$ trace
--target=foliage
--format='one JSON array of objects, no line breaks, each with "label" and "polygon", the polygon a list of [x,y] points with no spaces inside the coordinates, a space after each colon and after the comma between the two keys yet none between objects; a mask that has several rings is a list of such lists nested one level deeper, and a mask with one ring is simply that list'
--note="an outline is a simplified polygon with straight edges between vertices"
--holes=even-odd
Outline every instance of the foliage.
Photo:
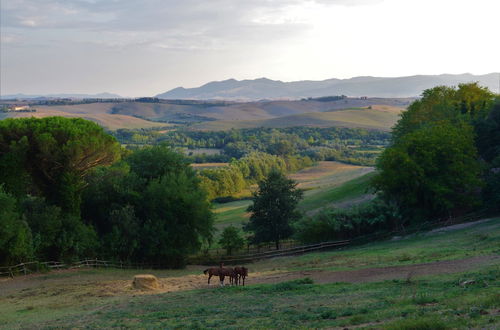
[{"label": "foliage", "polygon": [[226,250],[228,255],[232,255],[232,252],[243,248],[245,244],[245,240],[242,236],[237,228],[233,226],[228,227],[224,228],[219,241],[219,245]]},{"label": "foliage", "polygon": [[461,121],[471,121],[478,118],[483,118],[487,116],[494,100],[494,95],[487,88],[481,87],[476,83],[460,84],[457,88],[442,86],[435,87],[424,91],[421,99],[415,101],[409,106],[407,111],[403,112],[400,119],[392,131],[394,141],[396,141],[405,135],[431,123],[435,122],[450,121],[454,123]]},{"label": "foliage", "polygon": [[312,160],[308,157],[301,157],[291,156],[281,157],[260,152],[253,152],[240,159],[233,159],[228,166],[219,168],[200,170],[199,174],[203,187],[208,191],[210,199],[234,195],[250,185],[263,179],[273,170],[284,172],[293,172],[312,165]]},{"label": "foliage", "polygon": [[494,105],[488,116],[484,119],[478,120],[475,126],[477,135],[476,142],[479,154],[486,163],[484,174],[484,177],[486,184],[483,190],[483,198],[485,206],[493,211],[500,211],[500,97],[497,97]]},{"label": "foliage", "polygon": [[[479,87],[476,83],[460,85],[456,88],[440,86],[424,91],[422,98],[412,103],[393,129],[393,144],[384,151],[377,162],[378,174],[373,181],[374,187],[380,191],[388,202],[397,205],[403,217],[416,220],[457,215],[480,205],[479,194],[483,181],[481,177],[482,164],[478,157],[478,146],[484,156],[495,153],[494,124],[486,124],[485,119],[493,115],[494,95],[485,88]],[[479,131],[479,139],[474,139]]]},{"label": "foliage", "polygon": [[93,173],[89,186],[85,191],[82,212],[83,217],[95,226],[100,236],[104,237],[102,254],[108,257],[137,262],[157,263],[169,267],[182,266],[186,255],[200,249],[202,244],[211,242],[213,218],[205,191],[199,187],[199,181],[194,171],[188,166],[183,157],[163,145],[137,150],[123,161],[110,168],[101,168]]},{"label": "foliage", "polygon": [[[116,140],[95,123],[79,118],[48,117],[40,119],[36,118],[8,119],[0,121],[0,182],[6,183],[6,190],[15,192],[19,195],[23,193],[36,192],[44,197],[51,203],[57,205],[67,212],[78,213],[81,191],[85,185],[85,177],[95,166],[111,164],[120,157],[120,146]],[[20,177],[21,181],[16,181],[16,177]]]},{"label": "foliage", "polygon": [[386,149],[378,161],[379,174],[374,178],[373,183],[378,190],[382,191],[387,200],[397,204],[404,217],[421,219],[444,216],[465,210],[478,203],[477,189],[481,186],[480,175],[480,166],[477,160],[477,153],[474,144],[472,127],[465,123],[456,126],[446,122],[429,126],[425,126],[400,138],[391,148]]},{"label": "foliage", "polygon": [[256,243],[274,241],[278,250],[280,240],[290,237],[292,233],[291,223],[299,219],[302,215],[296,209],[299,202],[303,195],[303,191],[296,188],[297,184],[292,180],[287,178],[281,173],[277,171],[272,171],[267,178],[260,182],[258,190],[253,197],[253,204],[248,207],[248,212],[251,212],[250,221],[245,226],[245,230],[253,232],[252,242]]},{"label": "foliage", "polygon": [[40,260],[72,260],[80,258],[89,258],[95,256],[95,251],[98,244],[98,239],[96,233],[92,227],[83,223],[79,217],[73,214],[65,214],[61,208],[53,205],[48,205],[43,198],[35,197],[27,197],[22,203],[22,208],[23,216],[26,220],[33,235],[33,243],[34,255]]},{"label": "foliage", "polygon": [[377,232],[389,231],[398,227],[400,223],[400,218],[396,210],[385,203],[381,200],[376,200],[367,205],[344,210],[326,209],[311,218],[304,218],[294,224],[295,238],[306,244],[355,238],[360,236]]},{"label": "foliage", "polygon": [[218,155],[200,155],[192,156],[191,160],[195,162],[225,162],[232,157],[239,159],[253,152],[263,152],[280,156],[288,156],[293,155],[308,156],[314,160],[334,160],[363,165],[373,165],[375,160],[382,148],[389,143],[390,134],[386,132],[356,128],[344,128],[338,127],[326,128],[304,127],[293,127],[289,128],[269,128],[235,129],[227,131],[200,131],[178,130],[160,133],[155,129],[142,129],[134,130],[120,129],[113,133],[122,144],[135,145],[165,143],[175,147],[184,147],[189,149],[202,148],[213,148],[222,149],[223,153]]},{"label": "foliage", "polygon": [[115,139],[94,123],[81,119],[51,117],[42,119],[11,119],[0,122],[0,222],[0,264],[24,261],[33,256],[41,260],[69,261],[79,258],[102,256],[116,260],[154,263],[172,267],[182,266],[186,255],[195,252],[212,240],[213,219],[206,193],[200,186],[200,181],[183,156],[163,146],[124,152],[126,159],[116,164],[122,153],[120,146]]},{"label": "foliage", "polygon": [[22,218],[20,213],[16,207],[16,199],[11,195],[5,192],[2,186],[0,184],[0,265],[7,264],[17,263],[25,260],[32,256],[32,250],[31,233],[29,228],[25,221]]}]

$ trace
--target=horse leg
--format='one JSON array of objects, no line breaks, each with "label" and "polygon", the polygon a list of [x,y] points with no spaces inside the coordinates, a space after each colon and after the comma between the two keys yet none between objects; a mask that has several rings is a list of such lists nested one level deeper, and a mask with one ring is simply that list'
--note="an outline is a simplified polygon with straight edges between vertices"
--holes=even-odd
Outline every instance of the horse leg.
[{"label": "horse leg", "polygon": [[224,275],[220,275],[219,280],[220,278],[220,286],[223,287],[224,285],[224,278],[225,276]]},{"label": "horse leg", "polygon": [[245,284],[245,280],[246,276],[242,276],[243,278],[243,287]]},{"label": "horse leg", "polygon": [[213,274],[209,273],[208,281],[208,285],[210,285],[210,278],[213,276],[211,275]]}]

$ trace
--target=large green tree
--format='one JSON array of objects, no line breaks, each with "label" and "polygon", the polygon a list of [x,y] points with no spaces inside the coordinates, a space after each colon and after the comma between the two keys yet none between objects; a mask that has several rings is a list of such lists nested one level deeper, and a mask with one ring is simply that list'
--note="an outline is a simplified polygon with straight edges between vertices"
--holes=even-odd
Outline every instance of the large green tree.
[{"label": "large green tree", "polygon": [[[488,121],[496,97],[486,88],[480,87],[476,82],[452,87],[440,86],[424,91],[421,98],[410,105],[393,129],[393,142],[380,156],[377,165],[379,172],[373,183],[387,201],[396,205],[405,219],[436,218],[455,215],[468,210],[479,203],[480,192],[484,182],[481,171],[482,165],[477,151],[478,147],[482,156],[486,159],[496,152],[489,141],[495,136],[493,126]],[[482,129],[478,129],[478,123],[483,123]]]},{"label": "large green tree", "polygon": [[396,142],[401,137],[433,122],[438,123],[444,121],[455,123],[462,121],[471,122],[480,118],[485,118],[488,114],[494,102],[494,95],[486,88],[480,86],[476,83],[471,83],[467,84],[460,84],[458,88],[443,86],[438,86],[424,91],[421,98],[415,101],[401,114],[401,118],[392,130],[393,138]]},{"label": "large green tree", "polygon": [[290,237],[293,232],[291,223],[301,218],[301,213],[297,210],[297,206],[303,195],[303,191],[296,188],[297,183],[292,180],[287,178],[282,172],[276,171],[272,171],[265,179],[258,184],[258,190],[253,197],[253,204],[248,207],[248,211],[251,212],[250,222],[245,225],[245,230],[253,232],[253,242],[255,243],[275,241],[276,249],[280,248],[280,240]]},{"label": "large green tree", "polygon": [[186,256],[199,250],[203,244],[207,244],[212,240],[213,224],[213,216],[206,192],[200,187],[200,183],[195,173],[185,161],[182,155],[176,153],[163,145],[136,150],[122,162],[110,168],[99,168],[89,178],[89,186],[85,189],[82,213],[84,219],[94,225],[103,240],[103,254],[109,257],[138,262],[154,263],[172,267],[183,266]]},{"label": "large green tree", "polygon": [[401,213],[408,219],[436,218],[447,215],[452,215],[468,209],[478,202],[478,189],[481,185],[480,174],[480,165],[477,159],[477,153],[474,143],[473,129],[469,124],[454,125],[448,122],[437,122],[405,135],[396,141],[394,145],[384,151],[380,157],[377,165],[379,172],[373,181],[376,188],[381,191],[386,199],[397,204]]},{"label": "large green tree", "polygon": [[0,121],[0,182],[5,183],[7,190],[18,194],[33,193],[41,195],[51,203],[60,206],[64,211],[76,214],[79,212],[80,194],[85,185],[85,178],[91,169],[100,165],[110,165],[120,157],[120,146],[116,139],[105,132],[101,127],[94,123],[80,118],[47,117],[40,119],[36,118],[8,119]]}]

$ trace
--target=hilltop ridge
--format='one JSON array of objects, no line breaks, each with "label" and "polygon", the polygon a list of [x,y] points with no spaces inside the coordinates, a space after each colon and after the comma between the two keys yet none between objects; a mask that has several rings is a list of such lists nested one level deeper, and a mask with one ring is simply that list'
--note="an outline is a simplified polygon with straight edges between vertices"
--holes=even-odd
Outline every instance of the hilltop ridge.
[{"label": "hilltop ridge", "polygon": [[209,82],[199,87],[191,88],[178,87],[155,96],[162,99],[194,99],[198,100],[207,99],[242,100],[283,99],[296,99],[329,95],[347,95],[353,97],[367,96],[372,97],[415,97],[420,95],[423,90],[439,85],[455,86],[461,83],[477,82],[493,91],[497,91],[499,87],[499,73],[492,73],[481,75],[465,74],[419,75],[400,77],[380,77],[362,76],[345,79],[339,79],[335,78],[318,81],[309,80],[286,82],[264,78],[240,80],[232,79]]}]

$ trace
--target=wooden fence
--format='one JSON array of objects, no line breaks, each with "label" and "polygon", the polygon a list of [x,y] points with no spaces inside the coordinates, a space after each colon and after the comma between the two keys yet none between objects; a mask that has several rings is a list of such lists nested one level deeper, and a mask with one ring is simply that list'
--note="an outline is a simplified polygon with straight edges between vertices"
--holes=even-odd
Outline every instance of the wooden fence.
[{"label": "wooden fence", "polygon": [[[350,240],[331,241],[308,245],[294,246],[295,241],[289,240],[283,245],[288,247],[280,250],[272,250],[261,252],[250,253],[233,256],[213,255],[201,255],[188,258],[188,263],[195,264],[217,264],[221,261],[229,265],[248,263],[263,259],[295,255],[311,252],[342,247],[349,245],[363,244],[370,241],[387,239],[397,235],[405,235],[433,229],[445,226],[469,222],[490,215],[484,212],[479,212],[453,219],[441,219],[440,221],[428,222],[398,231],[376,233],[363,236],[356,237]],[[42,271],[63,269],[88,268],[104,268],[135,269],[168,268],[169,265],[141,263],[126,263],[118,261],[110,261],[95,259],[85,259],[85,260],[69,263],[54,261],[40,262],[36,261],[21,263],[14,266],[0,267],[0,277],[5,276],[13,277],[17,275],[26,275]]]},{"label": "wooden fence", "polygon": [[[140,269],[165,268],[169,265],[141,263],[126,263],[118,261],[111,261],[96,259],[87,259],[71,263],[56,262],[58,261],[40,262],[36,261],[21,263],[17,265],[4,267],[0,267],[0,277],[5,276],[13,277],[19,275],[26,275],[46,271],[64,269],[93,268],[107,268],[130,269]],[[205,259],[206,264],[217,264],[221,261],[228,264],[253,262],[257,260],[304,253],[342,246],[349,244],[349,241],[335,241],[309,245],[299,246],[287,249],[270,251],[258,253],[226,257],[218,257],[211,262],[211,258]]]}]

